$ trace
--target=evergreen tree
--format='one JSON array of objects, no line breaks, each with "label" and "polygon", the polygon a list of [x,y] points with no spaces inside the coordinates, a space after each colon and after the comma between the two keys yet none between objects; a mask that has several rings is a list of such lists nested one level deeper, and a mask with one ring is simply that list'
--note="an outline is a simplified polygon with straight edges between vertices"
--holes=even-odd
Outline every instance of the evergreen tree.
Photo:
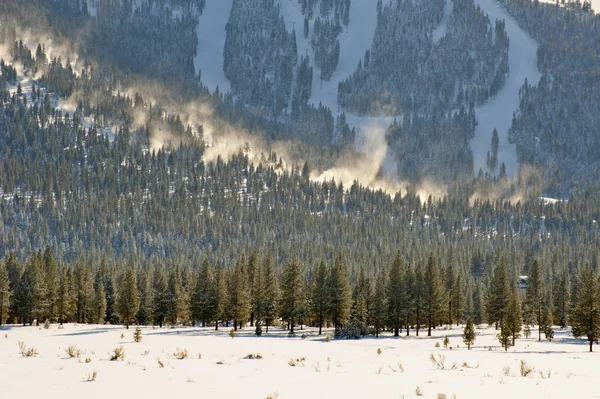
[{"label": "evergreen tree", "polygon": [[149,270],[144,270],[139,273],[138,284],[138,289],[140,301],[140,305],[138,311],[136,315],[136,320],[138,325],[148,325],[152,322],[153,308],[153,294],[152,290],[151,277],[149,274]]},{"label": "evergreen tree", "polygon": [[567,319],[570,298],[569,281],[568,275],[566,271],[564,271],[559,274],[558,278],[554,280],[553,294],[554,304],[554,319],[558,321],[561,328],[566,328],[568,324],[568,317]]},{"label": "evergreen tree", "polygon": [[406,300],[407,294],[405,284],[404,267],[403,260],[399,252],[397,252],[391,267],[389,275],[387,291],[388,319],[388,326],[393,329],[394,336],[399,336],[400,329],[402,328],[404,319],[407,312],[407,307]]},{"label": "evergreen tree", "polygon": [[10,307],[8,313],[10,316],[10,320],[16,321],[16,320],[20,315],[19,291],[19,287],[21,283],[21,279],[23,272],[23,265],[16,257],[15,252],[10,252],[4,262],[7,271],[9,282],[9,290],[11,293]]},{"label": "evergreen tree", "polygon": [[312,296],[311,294],[311,312],[316,321],[319,328],[319,335],[322,335],[322,328],[327,314],[329,294],[328,293],[328,287],[327,270],[324,262],[320,261],[313,276],[311,287]]},{"label": "evergreen tree", "polygon": [[479,325],[483,323],[484,315],[484,305],[485,299],[484,301],[482,282],[476,282],[474,288],[472,292],[473,312],[472,317],[473,317],[473,321],[475,325]]},{"label": "evergreen tree", "polygon": [[135,270],[129,267],[120,285],[115,308],[117,313],[125,325],[127,330],[129,328],[129,324],[135,320],[135,316],[139,308],[140,303]]},{"label": "evergreen tree", "polygon": [[593,352],[593,343],[600,341],[600,282],[594,270],[587,264],[579,273],[577,294],[573,303],[570,318],[573,336],[577,338],[585,336],[589,342],[589,351]]},{"label": "evergreen tree", "polygon": [[277,306],[279,295],[279,288],[277,279],[270,254],[267,255],[262,265],[264,280],[264,301],[262,307],[263,307],[264,319],[266,327],[266,333],[268,333],[269,326],[273,324],[277,316]]},{"label": "evergreen tree", "polygon": [[76,300],[75,304],[76,308],[76,317],[78,322],[83,324],[94,321],[93,318],[93,309],[95,293],[94,290],[94,283],[89,265],[78,261],[74,271],[74,283],[76,291]]},{"label": "evergreen tree", "polygon": [[58,286],[57,297],[57,313],[58,321],[61,325],[65,322],[69,322],[75,311],[75,303],[74,290],[71,271],[65,268],[62,268]]},{"label": "evergreen tree", "polygon": [[353,324],[360,332],[361,336],[367,335],[369,330],[369,304],[371,297],[371,283],[365,273],[364,268],[361,268],[359,274],[358,279],[355,285],[352,296],[351,319]]},{"label": "evergreen tree", "polygon": [[376,337],[379,337],[380,332],[385,328],[387,315],[387,304],[386,297],[387,281],[385,273],[381,273],[376,282],[372,300],[371,301],[372,305],[369,311],[371,324],[374,328]]},{"label": "evergreen tree", "polygon": [[462,274],[458,273],[456,277],[455,288],[453,289],[451,297],[452,307],[454,314],[454,319],[457,325],[458,326],[462,320],[464,320],[463,316],[464,314],[465,303],[464,286]]},{"label": "evergreen tree", "polygon": [[44,251],[43,257],[44,267],[44,275],[46,287],[46,302],[47,310],[44,319],[52,320],[56,320],[56,304],[58,268],[57,263],[49,246],[47,246]]},{"label": "evergreen tree", "polygon": [[329,316],[336,330],[336,336],[340,333],[343,326],[346,322],[350,314],[351,306],[351,290],[347,273],[343,262],[341,253],[339,253],[330,272],[329,281]]},{"label": "evergreen tree", "polygon": [[302,308],[303,298],[303,277],[300,263],[295,259],[286,264],[283,269],[282,273],[280,313],[283,320],[288,322],[290,327],[290,334],[293,335],[295,324],[298,320]]},{"label": "evergreen tree", "polygon": [[199,271],[196,275],[196,284],[191,299],[191,314],[193,322],[201,322],[203,327],[205,327],[207,323],[210,323],[215,313],[214,306],[214,292],[215,294],[212,272],[212,267],[207,257],[205,258]]},{"label": "evergreen tree", "polygon": [[9,277],[5,262],[0,262],[0,326],[6,323],[9,315],[11,293]]},{"label": "evergreen tree", "polygon": [[475,340],[476,336],[474,326],[472,322],[470,316],[467,320],[466,325],[463,331],[462,338],[463,338],[463,342],[467,345],[469,351]]},{"label": "evergreen tree", "polygon": [[227,286],[226,275],[224,274],[222,266],[216,264],[214,272],[213,295],[212,297],[214,301],[211,307],[213,313],[210,318],[215,321],[215,330],[218,330],[219,321],[225,319],[225,307],[227,303]]},{"label": "evergreen tree", "polygon": [[512,346],[513,340],[511,329],[508,323],[508,318],[504,317],[500,326],[500,332],[496,335],[500,343],[506,352],[508,349],[508,347]]},{"label": "evergreen tree", "polygon": [[106,294],[104,288],[104,284],[100,276],[97,276],[96,281],[95,294],[93,307],[92,322],[99,324],[104,324],[106,317]]},{"label": "evergreen tree", "polygon": [[541,341],[542,320],[543,310],[543,296],[542,273],[540,264],[536,258],[532,264],[527,281],[526,294],[526,300],[527,314],[526,319],[529,324],[533,324],[534,320],[538,326],[538,341]]},{"label": "evergreen tree", "polygon": [[425,312],[425,280],[423,269],[420,263],[419,263],[414,271],[414,284],[412,285],[412,289],[413,307],[412,312],[417,337],[418,336]]},{"label": "evergreen tree", "polygon": [[230,276],[230,280],[228,297],[230,316],[234,324],[234,330],[237,331],[238,326],[241,327],[246,324],[250,317],[251,305],[250,294],[249,294],[247,273],[244,256],[242,259],[238,261]]},{"label": "evergreen tree", "polygon": [[488,324],[495,324],[497,328],[504,325],[504,317],[510,295],[510,286],[508,280],[506,266],[504,259],[501,258],[494,270],[492,278],[490,282],[486,298],[485,305],[486,315]]},{"label": "evergreen tree", "polygon": [[522,319],[521,306],[518,292],[515,281],[512,286],[509,299],[507,305],[505,319],[506,317],[506,325],[509,331],[512,338],[512,346],[516,345],[515,344],[515,340],[520,336],[520,332],[522,327]]},{"label": "evergreen tree", "polygon": [[169,276],[167,291],[167,311],[165,319],[167,323],[174,327],[179,322],[186,323],[188,319],[188,311],[189,307],[186,293],[183,287],[181,272],[178,266],[172,269],[172,270]]},{"label": "evergreen tree", "polygon": [[453,257],[449,255],[448,263],[445,270],[444,282],[445,290],[445,299],[447,306],[447,313],[446,320],[448,325],[452,325],[455,315],[454,303],[455,299],[454,297],[458,287],[456,285],[456,278],[454,270],[453,261]]},{"label": "evergreen tree", "polygon": [[428,327],[428,336],[431,336],[431,329],[436,326],[442,313],[443,299],[443,293],[437,264],[433,255],[430,255],[427,264],[424,275],[424,302],[425,304],[424,309]]},{"label": "evergreen tree", "polygon": [[158,323],[161,329],[165,322],[169,309],[168,286],[167,280],[163,270],[161,269],[157,269],[154,274],[153,293],[153,319],[155,323]]}]

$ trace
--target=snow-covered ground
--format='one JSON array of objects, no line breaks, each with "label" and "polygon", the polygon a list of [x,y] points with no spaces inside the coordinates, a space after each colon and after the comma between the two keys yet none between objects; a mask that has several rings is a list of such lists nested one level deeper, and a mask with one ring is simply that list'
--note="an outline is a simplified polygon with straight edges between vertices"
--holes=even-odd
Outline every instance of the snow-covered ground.
[{"label": "snow-covered ground", "polygon": [[[117,326],[66,325],[64,330],[53,324],[49,330],[38,327],[1,327],[0,333],[0,391],[5,398],[17,397],[32,389],[37,389],[49,398],[96,398],[233,397],[266,398],[278,394],[279,399],[340,397],[349,398],[415,398],[418,387],[424,398],[437,398],[440,393],[449,398],[598,398],[597,382],[600,377],[597,353],[589,353],[585,341],[572,339],[568,331],[557,331],[553,342],[537,342],[537,331],[533,330],[532,338],[517,340],[515,347],[506,352],[500,348],[493,329],[478,330],[474,348],[468,351],[461,338],[462,328],[434,331],[434,337],[421,336],[368,338],[355,341],[327,341],[312,331],[298,331],[298,338],[288,338],[281,329],[260,338],[253,336],[249,327],[230,338],[224,328],[217,333],[211,328],[143,328],[142,343],[133,342],[133,328],[127,330]],[[40,353],[33,357],[23,357],[19,350],[19,340]],[[122,345],[126,354],[123,361],[109,361],[111,352]],[[445,356],[445,369],[438,369],[430,360],[431,354]],[[69,358],[65,350],[75,344],[82,352],[79,357]],[[536,370],[524,377],[520,373],[521,359]],[[188,359],[179,360],[173,355],[178,348],[189,352]],[[449,348],[444,348],[441,338],[447,335],[450,340]],[[249,354],[260,354],[263,359],[244,359]],[[95,373],[96,381],[87,381]]]},{"label": "snow-covered ground", "polygon": [[541,76],[537,67],[537,44],[518,24],[507,11],[494,0],[475,0],[482,10],[487,13],[493,26],[497,19],[506,21],[506,31],[510,40],[509,57],[509,74],[503,88],[496,96],[483,106],[476,108],[478,123],[474,138],[471,143],[474,159],[474,169],[476,174],[480,168],[485,170],[486,154],[490,150],[493,128],[497,129],[500,141],[498,157],[500,165],[504,161],[509,177],[518,174],[519,165],[516,156],[515,146],[508,143],[508,130],[511,124],[513,114],[519,107],[519,90],[527,78],[528,83],[533,85],[537,84]]},{"label": "snow-covered ground", "polygon": [[231,90],[230,83],[225,76],[224,69],[224,57],[223,53],[226,36],[225,28],[231,12],[233,0],[207,0],[203,13],[200,17],[196,31],[198,38],[198,43],[197,54],[194,60],[195,71],[201,71],[201,80],[213,93],[218,86],[221,92],[228,92]]}]

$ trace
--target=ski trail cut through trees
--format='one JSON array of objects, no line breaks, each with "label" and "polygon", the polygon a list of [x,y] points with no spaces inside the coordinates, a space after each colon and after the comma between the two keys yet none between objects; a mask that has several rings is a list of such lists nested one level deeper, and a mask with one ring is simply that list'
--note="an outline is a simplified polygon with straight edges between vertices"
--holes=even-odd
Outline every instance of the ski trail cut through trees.
[{"label": "ski trail cut through trees", "polygon": [[484,105],[475,109],[478,122],[474,138],[471,143],[474,159],[474,170],[476,175],[481,167],[485,172],[486,164],[486,154],[490,150],[493,128],[497,129],[500,143],[498,154],[498,164],[505,163],[508,176],[516,176],[519,168],[515,146],[508,143],[508,132],[514,112],[519,108],[519,91],[526,78],[529,84],[536,85],[541,77],[537,67],[537,43],[525,32],[505,9],[493,0],[474,0],[489,17],[493,27],[496,20],[505,20],[506,26],[506,31],[510,41],[509,54],[509,73],[503,89],[492,99]]},{"label": "ski trail cut through trees", "polygon": [[200,17],[196,31],[198,38],[198,43],[197,54],[194,60],[194,66],[196,71],[200,71],[203,84],[207,86],[212,93],[218,85],[220,92],[229,92],[231,88],[229,80],[225,77],[224,68],[224,56],[223,52],[226,36],[225,28],[229,18],[234,0],[207,0],[203,13]]}]

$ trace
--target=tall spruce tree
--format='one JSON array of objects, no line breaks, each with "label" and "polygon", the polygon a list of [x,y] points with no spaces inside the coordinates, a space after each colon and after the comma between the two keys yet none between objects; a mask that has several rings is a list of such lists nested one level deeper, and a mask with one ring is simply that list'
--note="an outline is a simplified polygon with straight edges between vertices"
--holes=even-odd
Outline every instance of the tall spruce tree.
[{"label": "tall spruce tree", "polygon": [[163,269],[157,269],[154,274],[153,291],[153,304],[152,308],[153,314],[153,319],[156,324],[157,322],[161,329],[165,322],[169,309],[168,286],[167,279]]},{"label": "tall spruce tree", "polygon": [[87,264],[82,262],[78,262],[75,267],[74,272],[74,283],[76,291],[76,314],[77,322],[82,323],[92,322],[93,316],[93,308],[95,292],[94,291],[94,281],[92,275],[90,266]]},{"label": "tall spruce tree", "polygon": [[75,311],[75,293],[71,271],[65,268],[61,268],[60,277],[58,284],[57,299],[57,315],[58,321],[61,325],[66,322],[70,321]]},{"label": "tall spruce tree", "polygon": [[280,309],[280,314],[283,320],[288,322],[290,329],[290,334],[294,335],[294,327],[299,318],[303,303],[303,282],[302,269],[300,264],[295,258],[284,266],[282,273]]},{"label": "tall spruce tree", "polygon": [[405,286],[404,263],[401,254],[397,252],[390,269],[387,289],[388,321],[388,325],[393,331],[395,337],[399,336],[400,329],[402,328],[406,312],[407,304],[406,305],[407,291]]},{"label": "tall spruce tree", "polygon": [[57,282],[58,272],[58,266],[53,254],[49,246],[47,246],[44,251],[43,255],[44,269],[44,275],[46,287],[46,314],[43,319],[56,320],[56,300],[58,281]]},{"label": "tall spruce tree", "polygon": [[21,278],[24,271],[23,267],[23,263],[18,260],[14,252],[10,252],[4,262],[7,271],[9,282],[9,290],[11,293],[12,300],[11,298],[8,314],[10,315],[10,320],[16,323],[20,315],[19,291],[19,287],[21,283]]},{"label": "tall spruce tree", "polygon": [[269,326],[273,324],[277,316],[277,306],[279,295],[279,290],[278,281],[272,260],[271,255],[268,253],[262,264],[264,279],[264,295],[263,310],[266,329],[267,334]]},{"label": "tall spruce tree", "polygon": [[179,267],[174,267],[169,275],[169,278],[167,288],[167,303],[168,303],[165,321],[172,326],[175,326],[180,322],[184,324],[188,321],[188,311],[189,307],[188,303],[187,294],[183,286],[182,275]]},{"label": "tall spruce tree", "polygon": [[205,258],[198,273],[196,273],[196,281],[193,293],[191,299],[191,314],[193,322],[201,322],[203,327],[204,327],[211,322],[215,312],[213,308],[215,303],[214,296],[214,284],[212,271],[212,267],[208,258]]},{"label": "tall spruce tree", "polygon": [[151,271],[147,269],[140,271],[138,281],[138,288],[140,300],[140,305],[136,317],[137,325],[148,325],[152,322],[153,308],[153,297]]},{"label": "tall spruce tree", "polygon": [[505,312],[510,296],[510,287],[507,274],[506,265],[504,259],[500,258],[496,267],[494,270],[492,278],[490,282],[485,302],[486,315],[488,324],[495,324],[497,329],[503,325]]},{"label": "tall spruce tree", "polygon": [[242,327],[249,321],[251,308],[251,304],[250,295],[248,287],[247,268],[244,256],[238,261],[230,276],[230,280],[228,296],[228,309],[230,312],[230,316],[234,324],[234,331]]},{"label": "tall spruce tree", "polygon": [[437,324],[442,314],[444,295],[439,274],[438,265],[432,253],[428,260],[424,275],[424,311],[425,311],[424,315],[427,320],[428,332],[428,336],[431,336],[431,331]]},{"label": "tall spruce tree", "polygon": [[526,294],[526,306],[527,312],[526,319],[529,324],[533,324],[535,322],[538,326],[538,340],[541,341],[543,306],[543,291],[541,266],[538,260],[536,258],[532,263],[527,281]]},{"label": "tall spruce tree", "polygon": [[590,265],[586,265],[580,272],[578,277],[577,286],[578,286],[570,317],[573,335],[577,338],[582,337],[586,337],[589,342],[589,351],[593,352],[593,343],[600,341],[600,282],[596,273]]},{"label": "tall spruce tree", "polygon": [[214,301],[212,307],[213,313],[211,318],[215,323],[215,330],[218,330],[219,322],[225,319],[225,308],[227,304],[227,285],[226,276],[221,265],[215,265],[214,271],[213,294],[213,299]]},{"label": "tall spruce tree", "polygon": [[319,328],[319,335],[322,335],[322,328],[327,314],[329,294],[328,293],[328,287],[327,270],[324,262],[320,261],[312,277],[311,290],[311,312]]},{"label": "tall spruce tree", "polygon": [[125,325],[128,330],[130,325],[134,321],[140,304],[137,282],[136,273],[134,269],[131,266],[126,272],[124,277],[119,287],[115,310]]},{"label": "tall spruce tree", "polygon": [[516,280],[511,285],[511,289],[509,299],[507,304],[505,317],[506,319],[506,325],[508,329],[512,339],[512,346],[516,345],[515,344],[515,340],[520,336],[522,325],[522,316],[520,300],[518,290],[516,284]]},{"label": "tall spruce tree", "polygon": [[354,288],[352,296],[351,319],[354,326],[360,330],[361,336],[367,335],[369,328],[369,307],[371,296],[371,284],[369,279],[366,275],[364,268],[360,267],[359,275]]},{"label": "tall spruce tree", "polygon": [[351,305],[351,289],[345,265],[344,265],[341,253],[339,253],[336,258],[333,267],[330,271],[329,282],[329,316],[335,328],[337,337],[341,333],[341,329],[348,319],[350,315]]},{"label": "tall spruce tree", "polygon": [[104,288],[104,283],[100,275],[96,276],[95,289],[95,294],[93,307],[92,318],[92,322],[99,324],[104,324],[106,317],[106,294]]},{"label": "tall spruce tree", "polygon": [[382,272],[377,279],[375,285],[373,292],[373,297],[371,301],[372,305],[369,309],[370,322],[374,329],[376,337],[379,337],[380,332],[385,328],[387,315],[386,291],[387,287],[387,279],[385,273]]},{"label": "tall spruce tree", "polygon": [[0,262],[0,326],[6,323],[8,319],[9,314],[11,293],[10,286],[10,282],[8,273],[5,262]]},{"label": "tall spruce tree", "polygon": [[412,286],[412,295],[413,301],[412,314],[416,335],[419,336],[419,332],[422,324],[425,311],[425,281],[424,272],[421,264],[419,263],[414,271],[414,282]]}]

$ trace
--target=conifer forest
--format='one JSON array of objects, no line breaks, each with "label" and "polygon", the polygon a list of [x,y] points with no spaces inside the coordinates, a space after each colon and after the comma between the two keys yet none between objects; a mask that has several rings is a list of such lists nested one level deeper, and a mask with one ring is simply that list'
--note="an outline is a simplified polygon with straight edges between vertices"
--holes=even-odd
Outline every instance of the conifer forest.
[{"label": "conifer forest", "polygon": [[[237,361],[215,352],[212,364],[230,366],[279,351],[286,354],[281,367],[348,374],[347,395],[354,398],[362,391],[350,381],[364,378],[366,363],[374,397],[422,396],[489,397],[495,388],[505,396],[560,397],[578,382],[586,398],[593,392],[580,370],[543,369],[544,359],[564,357],[564,368],[577,369],[564,354],[576,352],[592,363],[600,335],[600,18],[600,3],[568,0],[6,0],[0,2],[0,331],[6,341],[0,345],[0,380],[12,370],[3,362],[11,335],[22,334],[35,345],[36,334],[83,337],[98,334],[136,343],[205,342],[209,353],[241,341],[261,346],[263,353],[235,353]],[[272,389],[257,375],[240,384],[255,397],[302,397],[333,392],[325,382],[295,386],[296,377],[282,376],[288,385]],[[152,367],[138,356],[127,367],[175,370],[175,362],[190,355],[182,346],[170,357],[150,345]],[[464,374],[427,382],[409,366],[418,355],[427,361],[427,368]],[[312,361],[311,343],[332,345],[338,364],[328,356]],[[101,384],[109,372],[90,369],[83,381]],[[203,393],[238,395],[234,387],[214,386]],[[465,373],[476,373],[483,386],[469,391]],[[379,376],[403,375],[400,392],[391,380],[378,384]],[[19,340],[22,357],[44,357]],[[123,360],[130,343],[113,352],[108,360]],[[64,341],[37,345],[44,349],[71,345]],[[0,382],[0,391],[18,392],[13,384]],[[509,368],[507,352],[522,360]],[[86,367],[95,367],[94,354],[87,354]],[[530,375],[537,383],[510,381]],[[354,350],[373,354],[367,362]]]}]

